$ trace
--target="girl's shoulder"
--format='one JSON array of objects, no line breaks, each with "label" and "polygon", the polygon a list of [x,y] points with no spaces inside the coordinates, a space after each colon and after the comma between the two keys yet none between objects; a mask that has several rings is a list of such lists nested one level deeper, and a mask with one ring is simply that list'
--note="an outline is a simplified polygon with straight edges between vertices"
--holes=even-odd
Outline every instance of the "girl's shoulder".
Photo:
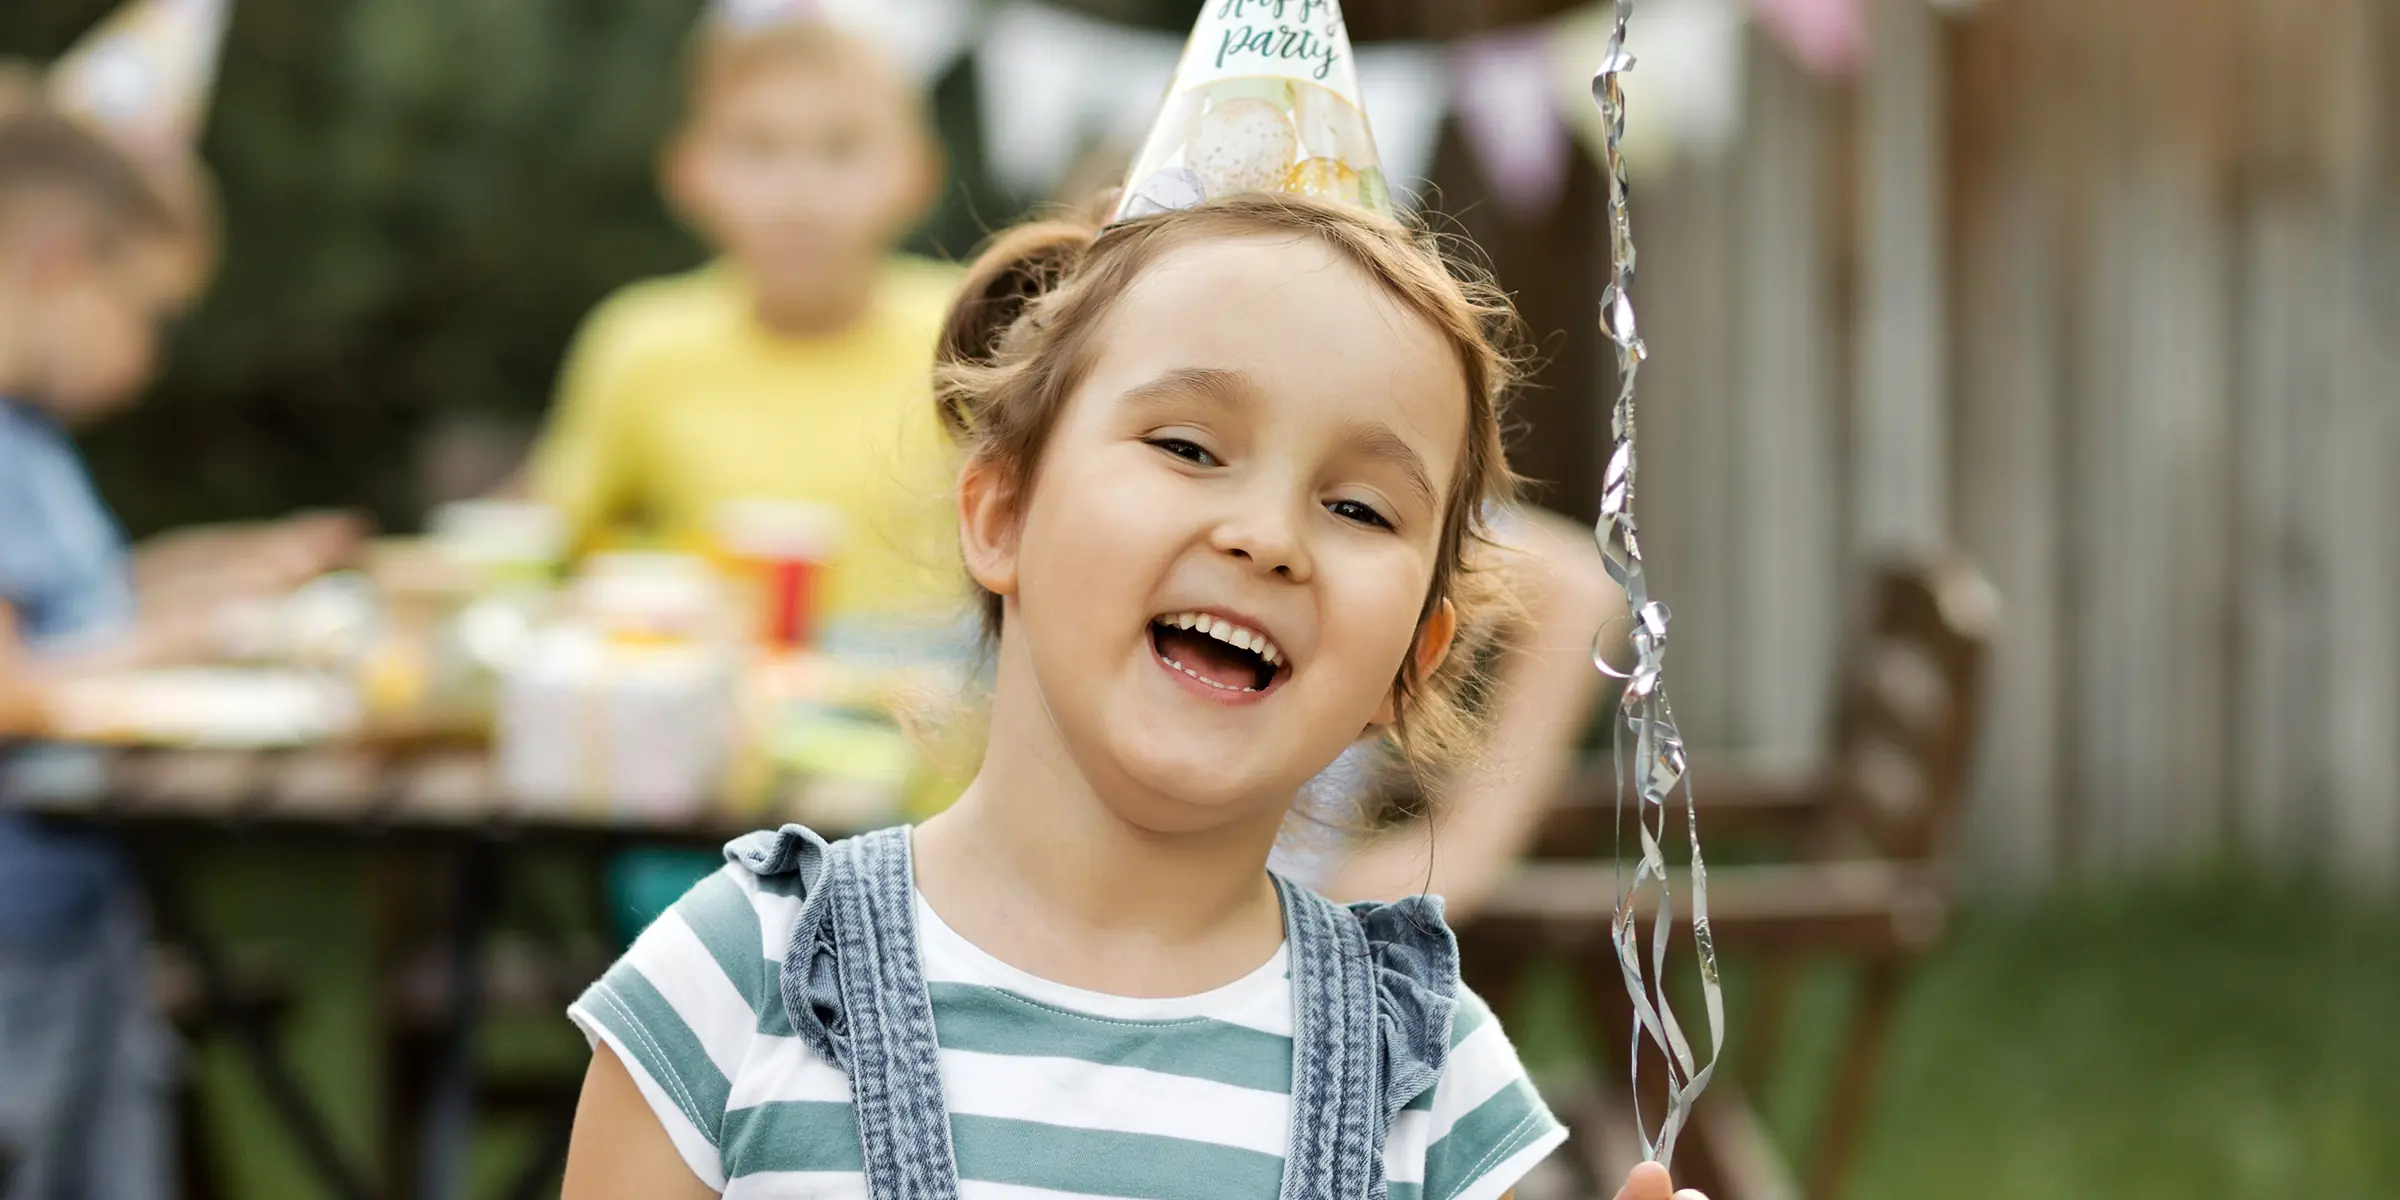
[{"label": "girl's shoulder", "polygon": [[[781,960],[801,904],[792,880],[762,875],[731,863],[698,883],[640,934],[619,960],[569,1008],[569,1017],[595,1046],[606,1044],[625,1065],[694,1174],[720,1190],[726,1183],[720,1147],[726,1144],[728,1115],[748,1106],[737,1090],[763,1047],[784,1046],[797,1058],[809,1058],[792,1033],[779,985]],[[812,1077],[830,1069],[821,1064],[801,1064]]]}]

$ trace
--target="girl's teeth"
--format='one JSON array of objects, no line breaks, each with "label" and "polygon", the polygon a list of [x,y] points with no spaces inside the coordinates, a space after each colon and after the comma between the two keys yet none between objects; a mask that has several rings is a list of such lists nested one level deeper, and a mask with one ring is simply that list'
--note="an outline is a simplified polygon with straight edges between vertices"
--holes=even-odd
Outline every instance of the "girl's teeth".
[{"label": "girl's teeth", "polygon": [[1182,667],[1183,672],[1189,676],[1208,686],[1221,690],[1238,691],[1254,693],[1260,689],[1253,687],[1234,688],[1207,678],[1188,667]]},{"label": "girl's teeth", "polygon": [[1231,623],[1206,614],[1182,613],[1161,620],[1161,624],[1197,632],[1259,655],[1271,665],[1280,666],[1284,660],[1282,654],[1263,634],[1241,628]]}]

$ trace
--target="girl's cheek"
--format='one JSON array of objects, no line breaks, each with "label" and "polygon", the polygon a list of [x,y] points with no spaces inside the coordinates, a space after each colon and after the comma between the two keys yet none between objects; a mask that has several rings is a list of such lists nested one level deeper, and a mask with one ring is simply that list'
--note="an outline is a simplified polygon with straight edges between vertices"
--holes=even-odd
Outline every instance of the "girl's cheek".
[{"label": "girl's cheek", "polygon": [[1350,615],[1334,624],[1336,629],[1346,629],[1360,639],[1361,649],[1379,660],[1389,658],[1396,664],[1413,646],[1424,591],[1430,579],[1410,561],[1394,561],[1414,555],[1378,555],[1375,561],[1325,564],[1345,568],[1331,578],[1343,581],[1332,597],[1334,612]]}]

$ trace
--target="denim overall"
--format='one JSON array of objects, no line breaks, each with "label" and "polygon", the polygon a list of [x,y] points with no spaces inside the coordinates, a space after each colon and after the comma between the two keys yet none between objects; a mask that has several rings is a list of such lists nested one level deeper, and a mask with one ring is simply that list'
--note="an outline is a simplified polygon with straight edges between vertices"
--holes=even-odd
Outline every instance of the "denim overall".
[{"label": "denim overall", "polygon": [[[938,1064],[936,1031],[918,954],[909,831],[900,827],[830,844],[796,824],[728,844],[726,857],[763,877],[796,876],[803,901],[781,972],[781,992],[793,1027],[819,1057],[844,1069],[851,1082],[869,1194],[877,1200],[956,1200],[958,1184]],[[1457,949],[1435,898],[1343,908],[1278,878],[1296,1005],[1292,1121],[1280,1200],[1385,1200],[1385,1138],[1399,1109],[1437,1082],[1447,1054],[1458,979]]]}]

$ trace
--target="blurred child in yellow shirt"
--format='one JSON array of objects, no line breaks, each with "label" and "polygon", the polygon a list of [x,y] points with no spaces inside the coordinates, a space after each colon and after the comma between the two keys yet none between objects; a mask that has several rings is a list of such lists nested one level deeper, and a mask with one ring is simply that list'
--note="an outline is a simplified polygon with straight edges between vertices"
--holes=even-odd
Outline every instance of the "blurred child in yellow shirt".
[{"label": "blurred child in yellow shirt", "polygon": [[944,499],[949,461],[930,404],[930,362],[955,279],[950,267],[896,253],[894,247],[931,206],[941,169],[920,93],[871,45],[816,18],[756,5],[723,5],[695,35],[686,118],[662,156],[662,185],[673,208],[721,257],[691,273],[633,284],[605,302],[587,321],[570,353],[556,407],[532,457],[529,482],[535,497],[563,511],[579,549],[634,542],[698,550],[729,503],[765,499],[819,504],[840,514],[843,535],[830,567],[824,614],[833,626],[870,617],[952,617],[959,609],[951,566],[954,518]]},{"label": "blurred child in yellow shirt", "polygon": [[[827,640],[939,655],[952,647],[940,630],[965,627],[948,490],[955,467],[932,407],[931,366],[958,272],[895,249],[932,206],[942,169],[921,92],[877,48],[798,3],[718,0],[693,39],[684,120],[661,156],[661,186],[672,208],[718,256],[686,274],[632,284],[588,317],[568,356],[556,404],[528,466],[531,495],[563,513],[578,551],[630,545],[706,551],[728,510],[770,500],[823,506],[841,526],[819,596],[816,626]],[[637,850],[613,866],[625,927],[637,928],[720,860]]]}]

